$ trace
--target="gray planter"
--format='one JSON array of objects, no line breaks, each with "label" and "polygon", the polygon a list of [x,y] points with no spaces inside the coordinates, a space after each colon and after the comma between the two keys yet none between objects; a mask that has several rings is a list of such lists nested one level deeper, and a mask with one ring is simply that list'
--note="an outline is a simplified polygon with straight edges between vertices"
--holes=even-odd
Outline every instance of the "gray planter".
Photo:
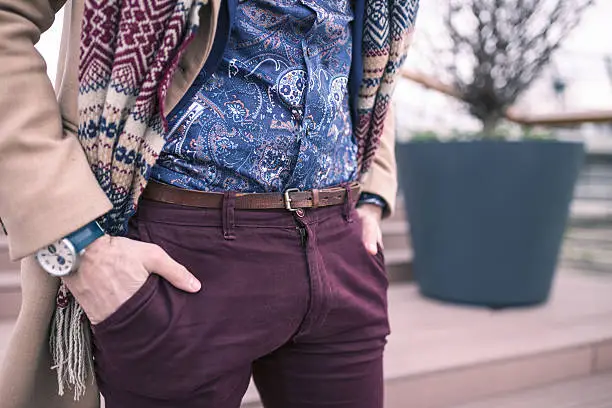
[{"label": "gray planter", "polygon": [[401,186],[403,190],[415,254],[414,265],[415,279],[424,295],[448,301],[486,306],[494,308],[542,303],[548,298],[566,225],[574,187],[584,156],[584,146],[579,143],[548,141],[507,142],[501,141],[480,141],[476,142],[419,142],[398,144],[397,151]]}]

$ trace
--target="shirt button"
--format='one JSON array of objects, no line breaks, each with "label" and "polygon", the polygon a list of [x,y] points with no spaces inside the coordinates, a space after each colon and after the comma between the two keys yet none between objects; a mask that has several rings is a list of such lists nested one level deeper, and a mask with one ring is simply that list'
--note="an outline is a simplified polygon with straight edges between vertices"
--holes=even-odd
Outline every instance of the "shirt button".
[{"label": "shirt button", "polygon": [[309,46],[308,48],[307,46],[307,55],[308,57],[312,57],[315,53],[315,52],[314,48]]}]

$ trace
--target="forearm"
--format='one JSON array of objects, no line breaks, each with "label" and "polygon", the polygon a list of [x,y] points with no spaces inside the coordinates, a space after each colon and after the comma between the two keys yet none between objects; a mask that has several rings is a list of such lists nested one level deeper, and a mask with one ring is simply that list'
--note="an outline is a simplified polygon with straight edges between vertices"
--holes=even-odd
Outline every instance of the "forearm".
[{"label": "forearm", "polygon": [[49,28],[53,21],[58,1],[51,5],[48,0],[0,0],[0,214],[9,236],[10,257],[17,259],[33,253],[41,247],[70,233],[108,211],[111,205],[92,174],[79,142],[72,130],[64,129],[59,108],[51,82],[47,76],[45,63],[34,47],[42,32]]}]

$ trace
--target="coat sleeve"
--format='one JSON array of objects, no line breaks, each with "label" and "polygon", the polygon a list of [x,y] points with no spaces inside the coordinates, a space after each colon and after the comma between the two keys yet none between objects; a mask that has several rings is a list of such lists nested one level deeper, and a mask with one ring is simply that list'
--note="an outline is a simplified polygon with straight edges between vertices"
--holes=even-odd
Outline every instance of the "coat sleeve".
[{"label": "coat sleeve", "polygon": [[367,193],[376,194],[384,199],[387,205],[385,215],[388,216],[393,213],[395,209],[398,184],[397,179],[397,171],[395,153],[395,131],[396,131],[394,106],[392,104],[389,109],[385,121],[383,133],[380,145],[376,152],[373,163],[368,171],[363,178],[362,187],[362,192]]},{"label": "coat sleeve", "polygon": [[8,234],[10,257],[15,260],[33,253],[38,249],[68,234],[110,210],[111,204],[95,179],[76,136],[74,126],[64,126],[59,106],[51,82],[47,76],[45,62],[34,46],[41,34],[52,25],[56,12],[64,1],[38,0],[0,0],[0,216]]}]

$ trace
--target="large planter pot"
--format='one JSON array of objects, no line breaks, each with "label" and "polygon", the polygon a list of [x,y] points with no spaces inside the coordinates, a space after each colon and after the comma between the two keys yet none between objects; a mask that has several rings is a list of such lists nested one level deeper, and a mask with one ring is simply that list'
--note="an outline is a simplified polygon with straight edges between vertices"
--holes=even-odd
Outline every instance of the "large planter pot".
[{"label": "large planter pot", "polygon": [[443,300],[493,307],[503,307],[535,304],[543,302],[548,298],[566,225],[574,186],[584,157],[584,149],[581,143],[545,141],[508,142],[500,141],[481,141],[477,142],[418,142],[398,144],[397,152],[401,186],[403,190],[415,255],[413,267],[415,279],[424,295]]}]

